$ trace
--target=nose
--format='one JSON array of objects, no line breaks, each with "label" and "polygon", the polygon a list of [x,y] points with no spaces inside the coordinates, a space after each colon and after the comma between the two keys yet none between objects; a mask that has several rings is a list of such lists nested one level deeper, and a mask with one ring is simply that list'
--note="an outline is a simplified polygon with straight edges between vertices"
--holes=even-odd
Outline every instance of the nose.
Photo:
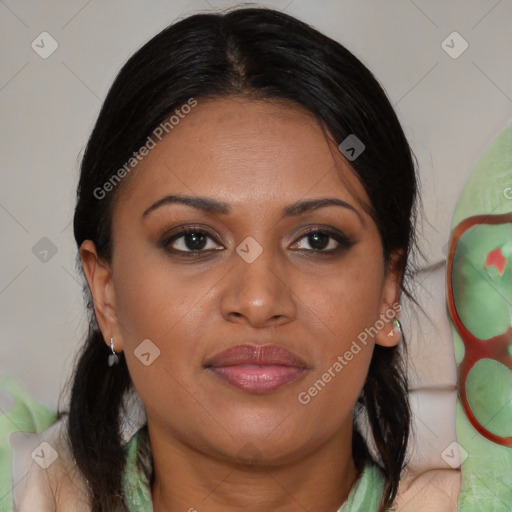
[{"label": "nose", "polygon": [[221,299],[221,312],[224,319],[231,322],[249,325],[256,328],[275,327],[293,321],[296,315],[296,303],[292,288],[291,278],[285,271],[283,262],[279,262],[270,250],[264,250],[256,260],[249,263],[237,254],[233,254],[234,268],[227,274]]}]

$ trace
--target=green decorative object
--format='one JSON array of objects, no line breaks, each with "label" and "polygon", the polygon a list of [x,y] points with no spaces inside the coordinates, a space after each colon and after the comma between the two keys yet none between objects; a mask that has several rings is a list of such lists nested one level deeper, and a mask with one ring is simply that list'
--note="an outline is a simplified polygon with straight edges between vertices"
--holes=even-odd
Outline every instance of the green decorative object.
[{"label": "green decorative object", "polygon": [[447,300],[452,323],[452,329],[458,372],[458,394],[456,423],[458,442],[468,456],[462,459],[462,481],[458,504],[458,512],[511,512],[512,505],[512,124],[509,124],[488,146],[470,174],[457,203],[452,222],[447,264]]}]

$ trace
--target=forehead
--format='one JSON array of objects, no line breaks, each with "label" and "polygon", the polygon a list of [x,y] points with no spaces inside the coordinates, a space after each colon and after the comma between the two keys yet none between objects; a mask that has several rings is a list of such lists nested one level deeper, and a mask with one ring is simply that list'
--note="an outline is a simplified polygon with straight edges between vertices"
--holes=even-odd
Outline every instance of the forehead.
[{"label": "forehead", "polygon": [[175,124],[172,129],[139,163],[119,192],[124,202],[139,203],[154,200],[165,193],[181,193],[189,195],[213,196],[226,200],[235,205],[252,203],[261,205],[263,201],[270,206],[274,202],[293,202],[299,197],[312,197],[328,194],[365,203],[369,202],[365,191],[337,148],[312,113],[294,104],[267,100],[252,100],[240,98],[220,98],[205,100],[198,99],[198,104]]}]

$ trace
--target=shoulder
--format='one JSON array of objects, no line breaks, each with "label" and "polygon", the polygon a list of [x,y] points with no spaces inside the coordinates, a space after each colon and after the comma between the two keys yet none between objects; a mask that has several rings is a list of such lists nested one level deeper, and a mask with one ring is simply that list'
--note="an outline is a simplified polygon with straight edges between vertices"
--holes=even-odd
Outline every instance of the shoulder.
[{"label": "shoulder", "polygon": [[31,512],[35,510],[39,512],[56,512],[72,510],[78,512],[89,512],[87,487],[74,462],[67,439],[65,419],[61,419],[44,431],[38,434],[29,434],[22,432],[17,432],[12,436],[13,470],[13,482],[17,482],[13,490],[13,497],[14,509],[18,512]]},{"label": "shoulder", "polygon": [[86,487],[74,463],[69,446],[65,418],[58,421],[54,413],[37,402],[12,377],[0,376],[0,509],[5,512],[15,511],[20,512],[56,512],[65,511],[88,512]]},{"label": "shoulder", "polygon": [[457,503],[461,482],[461,474],[460,470],[454,469],[432,469],[419,473],[407,472],[402,478],[395,503],[397,512],[430,512],[434,510],[437,512],[457,512]]}]

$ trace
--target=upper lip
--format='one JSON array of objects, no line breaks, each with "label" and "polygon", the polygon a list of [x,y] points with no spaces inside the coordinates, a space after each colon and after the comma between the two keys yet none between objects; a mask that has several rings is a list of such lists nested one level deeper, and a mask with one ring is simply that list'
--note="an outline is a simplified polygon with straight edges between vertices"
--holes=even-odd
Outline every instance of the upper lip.
[{"label": "upper lip", "polygon": [[231,347],[216,354],[206,361],[205,367],[218,367],[251,364],[266,366],[275,365],[281,365],[295,367],[306,368],[307,364],[297,355],[281,346],[271,344],[261,345],[244,344]]}]

